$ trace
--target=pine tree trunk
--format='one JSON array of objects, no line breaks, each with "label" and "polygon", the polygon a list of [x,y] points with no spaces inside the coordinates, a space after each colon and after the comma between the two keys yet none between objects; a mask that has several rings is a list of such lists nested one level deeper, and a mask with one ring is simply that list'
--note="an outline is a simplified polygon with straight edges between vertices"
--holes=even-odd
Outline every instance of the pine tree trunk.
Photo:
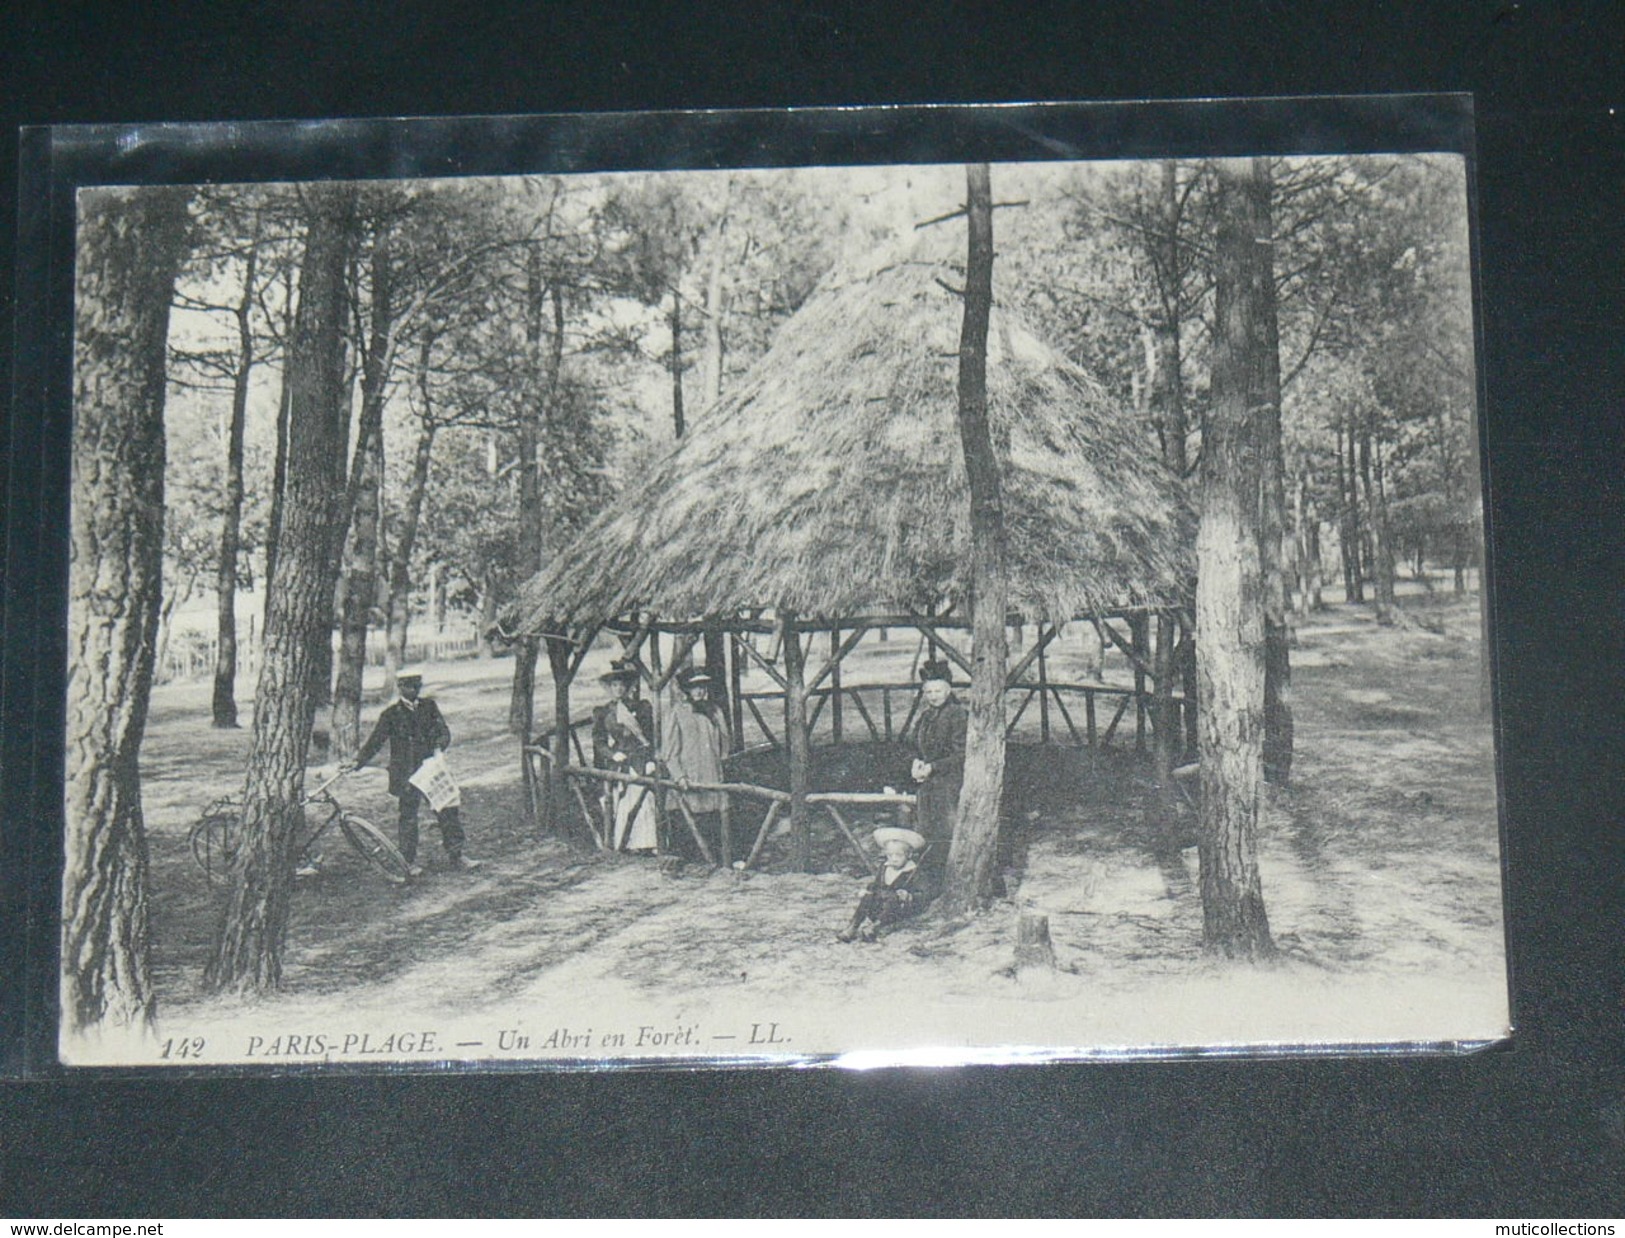
[{"label": "pine tree trunk", "polygon": [[[312,647],[308,663],[310,678],[307,701],[313,720],[318,711],[331,705],[334,657],[332,648],[336,616],[343,610],[343,592],[346,582],[335,566],[335,588],[326,599],[324,619],[310,634]],[[338,546],[334,545],[332,552],[336,558]],[[336,534],[338,530],[330,529],[329,534]],[[339,532],[336,542],[343,537]]]},{"label": "pine tree trunk", "polygon": [[[518,436],[519,464],[519,552],[521,581],[542,569],[545,545],[541,469],[538,453],[542,443],[541,432],[558,390],[563,351],[564,314],[561,284],[545,280],[539,245],[532,245],[527,258],[527,301],[526,334],[531,380],[532,406],[522,411]],[[535,639],[524,639],[516,646],[509,715],[509,732],[527,741],[533,728],[535,671],[541,648]],[[551,300],[553,325],[551,347],[545,359],[542,353],[544,308]]]},{"label": "pine tree trunk", "polygon": [[[1186,416],[1183,397],[1179,287],[1179,205],[1176,160],[1164,160],[1161,166],[1158,248],[1159,252],[1161,308],[1154,325],[1151,346],[1151,404],[1155,414],[1162,458],[1172,473],[1182,478],[1188,467]],[[1156,739],[1156,768],[1165,816],[1171,820],[1175,809],[1170,773],[1177,763],[1182,740],[1178,716],[1172,697],[1177,664],[1175,653],[1177,625],[1174,615],[1164,613],[1157,615],[1153,722]]]},{"label": "pine tree trunk", "polygon": [[1361,550],[1363,527],[1360,511],[1356,454],[1356,436],[1351,423],[1347,429],[1347,455],[1344,455],[1343,431],[1339,429],[1338,451],[1339,479],[1342,492],[1342,523],[1340,528],[1345,582],[1345,601],[1360,604],[1364,602],[1364,581]]},{"label": "pine tree trunk", "polygon": [[1301,472],[1295,479],[1293,491],[1294,558],[1296,591],[1294,597],[1294,609],[1300,619],[1306,616],[1310,610],[1309,597],[1309,580],[1311,572],[1308,553],[1308,504],[1307,483]]},{"label": "pine tree trunk", "polygon": [[445,565],[437,561],[430,566],[430,609],[432,628],[437,636],[443,635],[446,629],[448,601],[447,595]]},{"label": "pine tree trunk", "polygon": [[254,300],[259,238],[258,215],[245,262],[242,295],[235,309],[239,348],[235,371],[227,449],[224,509],[216,581],[217,611],[217,651],[212,700],[212,725],[223,730],[239,727],[235,693],[237,666],[236,616],[235,610],[241,519],[244,497],[243,463],[247,397],[255,358],[251,316]]},{"label": "pine tree trunk", "polygon": [[1393,539],[1389,521],[1383,472],[1381,441],[1372,436],[1367,437],[1371,448],[1370,503],[1373,544],[1376,604],[1378,623],[1389,624],[1394,622],[1396,570]]},{"label": "pine tree trunk", "polygon": [[942,904],[949,914],[970,910],[991,895],[998,844],[1005,761],[1008,585],[1000,471],[988,419],[986,377],[987,343],[992,296],[993,237],[990,174],[986,163],[967,166],[968,250],[958,374],[958,420],[970,498],[971,572],[973,657],[963,781],[946,868]]},{"label": "pine tree trunk", "polygon": [[722,393],[722,376],[725,345],[723,327],[725,308],[724,278],[725,266],[724,246],[726,242],[728,213],[732,184],[731,178],[724,189],[724,196],[712,232],[705,298],[705,312],[703,345],[704,407],[708,409],[716,404]]},{"label": "pine tree trunk", "polygon": [[1370,577],[1373,583],[1376,620],[1380,625],[1387,626],[1393,624],[1393,584],[1392,557],[1388,542],[1385,505],[1382,500],[1374,474],[1372,429],[1369,417],[1361,428],[1359,439],[1359,479],[1363,488],[1370,541],[1368,559],[1371,568]]},{"label": "pine tree trunk", "polygon": [[[336,514],[329,526],[327,552],[332,566],[327,575],[335,583],[327,602],[326,615],[320,627],[312,630],[311,681],[309,707],[312,713],[333,704],[334,638],[344,606],[350,578],[339,570],[349,531],[353,505],[343,499],[349,494],[350,429],[356,371],[348,353],[349,335],[342,332],[338,350],[341,395],[326,412],[327,420],[324,429],[331,447],[325,463],[326,483],[334,496]],[[348,298],[360,294],[355,252],[359,235],[359,220],[352,228],[344,284],[347,315],[354,309]]]},{"label": "pine tree trunk", "polygon": [[1152,404],[1158,410],[1164,460],[1177,476],[1183,477],[1188,469],[1187,442],[1188,426],[1183,394],[1180,288],[1179,283],[1179,207],[1176,160],[1165,160],[1162,165],[1160,210],[1162,235],[1159,239],[1163,306],[1155,325],[1155,352],[1156,364]]},{"label": "pine tree trunk", "polygon": [[1324,572],[1318,507],[1311,486],[1311,477],[1307,470],[1299,476],[1297,483],[1295,520],[1299,545],[1300,594],[1298,600],[1298,611],[1301,617],[1323,609]]},{"label": "pine tree trunk", "polygon": [[368,634],[378,595],[378,532],[381,516],[381,481],[384,465],[381,421],[368,425],[368,413],[364,408],[353,477],[357,484],[351,488],[356,497],[343,563],[345,582],[341,597],[338,655],[333,690],[331,759],[345,762],[353,758],[361,742],[361,709]]},{"label": "pine tree trunk", "polygon": [[[540,569],[542,552],[540,486],[536,458],[538,447],[534,409],[524,409],[521,415],[518,437],[519,467],[519,553],[521,582]],[[535,669],[539,653],[538,641],[526,637],[516,644],[510,694],[509,731],[523,741],[528,740],[533,726]]]},{"label": "pine tree trunk", "polygon": [[155,1011],[148,955],[148,852],[142,812],[139,760],[154,670],[162,582],[165,447],[164,418],[169,308],[189,229],[186,190],[89,190],[81,194],[76,275],[69,641],[65,799],[66,829],[62,900],[61,1015],[65,1031],[148,1027]]},{"label": "pine tree trunk", "polygon": [[534,706],[535,672],[540,653],[540,643],[533,637],[523,637],[515,644],[513,675],[511,681],[509,731],[523,742],[529,742],[534,724]]},{"label": "pine tree trunk", "polygon": [[328,633],[335,582],[334,530],[341,524],[344,490],[332,484],[332,460],[345,444],[335,439],[347,394],[344,360],[348,257],[356,228],[355,189],[343,185],[307,189],[309,223],[300,278],[300,304],[288,355],[291,380],[287,487],[275,578],[269,583],[270,601],[242,812],[242,841],[231,891],[205,981],[213,988],[266,989],[278,984],[286,932],[307,748],[311,730],[316,638]]},{"label": "pine tree trunk", "polygon": [[1324,573],[1320,521],[1317,504],[1312,494],[1306,498],[1305,524],[1307,575],[1305,590],[1309,608],[1314,611],[1322,611],[1326,609],[1324,598]]},{"label": "pine tree trunk", "polygon": [[494,571],[488,568],[483,574],[480,584],[480,641],[482,657],[492,658],[497,655],[491,636],[496,624],[499,612],[499,604]]},{"label": "pine tree trunk", "polygon": [[[1158,431],[1163,462],[1177,478],[1184,479],[1190,468],[1188,451],[1189,419],[1184,400],[1182,347],[1183,291],[1180,234],[1182,212],[1176,160],[1163,160],[1161,167],[1158,230],[1156,242],[1160,304],[1154,331],[1153,405],[1158,411]],[[1159,703],[1158,781],[1162,791],[1165,814],[1172,821],[1175,811],[1171,771],[1183,750],[1193,747],[1196,710],[1194,667],[1181,653],[1176,616],[1164,614],[1158,621],[1159,677],[1156,684]],[[1174,675],[1180,675],[1185,699],[1183,711],[1174,708],[1171,697]],[[1100,679],[1104,644],[1090,663],[1089,678]],[[1187,582],[1185,597],[1194,596],[1195,580]]]},{"label": "pine tree trunk", "polygon": [[427,492],[430,467],[437,426],[432,420],[425,420],[421,425],[400,529],[396,538],[388,572],[389,590],[385,695],[392,695],[395,690],[395,675],[405,660],[410,616],[411,564]]},{"label": "pine tree trunk", "polygon": [[351,761],[361,745],[361,712],[367,637],[378,595],[379,533],[384,465],[383,414],[394,345],[394,316],[388,236],[381,236],[373,248],[369,337],[362,369],[361,411],[346,500],[351,516],[344,563],[345,583],[339,627],[339,655],[333,693],[331,757],[340,762]]},{"label": "pine tree trunk", "polygon": [[1338,498],[1336,516],[1338,532],[1340,565],[1342,570],[1345,602],[1354,601],[1355,575],[1351,560],[1349,497],[1343,448],[1343,431],[1340,425],[1335,428],[1336,440],[1334,452]]},{"label": "pine tree trunk", "polygon": [[386,699],[392,699],[396,694],[399,671],[406,663],[406,650],[409,637],[410,615],[410,579],[403,573],[398,579],[394,574],[395,568],[391,566],[387,597],[384,670],[381,692]]},{"label": "pine tree trunk", "polygon": [[1210,412],[1202,451],[1197,607],[1201,712],[1201,815],[1199,849],[1205,949],[1230,956],[1257,958],[1274,953],[1255,851],[1261,789],[1265,659],[1263,578],[1260,558],[1262,397],[1266,386],[1265,331],[1252,290],[1256,285],[1257,237],[1248,164],[1226,160],[1217,162],[1215,317]]},{"label": "pine tree trunk", "polygon": [[672,305],[669,315],[669,323],[671,338],[670,371],[672,386],[672,409],[675,439],[681,439],[686,433],[682,379],[682,357],[681,338],[682,328],[681,295],[674,289],[672,293]]},{"label": "pine tree trunk", "polygon": [[1280,394],[1279,336],[1273,254],[1271,199],[1273,186],[1269,157],[1253,158],[1249,201],[1255,253],[1251,289],[1261,348],[1259,395],[1262,481],[1260,519],[1261,570],[1263,577],[1265,650],[1263,767],[1266,781],[1284,785],[1289,781],[1293,757],[1294,728],[1291,698],[1289,602],[1285,562],[1286,524]]},{"label": "pine tree trunk", "polygon": [[168,651],[173,631],[173,616],[177,609],[191,599],[196,583],[197,569],[188,570],[164,598],[160,608],[159,635],[154,663],[155,683],[167,682]]},{"label": "pine tree trunk", "polygon": [[[387,570],[388,590],[385,678],[383,689],[387,698],[396,692],[396,674],[405,663],[410,619],[411,565],[426,499],[434,444],[439,424],[434,414],[433,395],[429,379],[429,366],[434,340],[432,333],[426,333],[420,341],[417,365],[417,378],[421,399],[419,430],[401,523]],[[436,599],[436,631],[444,627],[444,586],[441,580]],[[489,644],[484,634],[490,628],[489,622],[481,628],[482,649],[490,656]]]},{"label": "pine tree trunk", "polygon": [[[274,578],[277,546],[280,538],[287,469],[288,427],[291,387],[286,350],[284,348],[277,420],[277,433],[272,477],[271,498],[267,524],[264,579],[265,591],[261,620],[268,616],[270,603],[269,583]],[[292,341],[296,312],[296,301],[290,266],[284,269],[286,278],[283,340]]]}]

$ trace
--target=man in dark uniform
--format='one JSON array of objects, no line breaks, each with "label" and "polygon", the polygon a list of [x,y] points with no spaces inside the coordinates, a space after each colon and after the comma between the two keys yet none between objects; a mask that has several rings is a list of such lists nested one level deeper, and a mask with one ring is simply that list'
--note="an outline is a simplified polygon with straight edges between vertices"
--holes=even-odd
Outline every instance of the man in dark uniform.
[{"label": "man in dark uniform", "polygon": [[951,841],[963,777],[968,716],[964,706],[952,695],[949,664],[943,660],[928,660],[921,671],[921,691],[924,699],[914,727],[914,758],[910,771],[917,788],[916,826],[929,846],[923,866],[933,885],[940,885]]},{"label": "man in dark uniform", "polygon": [[[344,767],[347,772],[368,763],[387,741],[389,745],[389,792],[399,800],[398,846],[416,876],[423,871],[416,863],[419,808],[428,800],[409,780],[426,759],[450,746],[451,732],[434,699],[421,696],[422,674],[408,669],[397,675],[398,700],[383,710],[372,732],[360,749],[354,763]],[[467,869],[478,867],[480,862],[463,854],[464,835],[457,806],[452,806],[435,813],[450,868]]]}]

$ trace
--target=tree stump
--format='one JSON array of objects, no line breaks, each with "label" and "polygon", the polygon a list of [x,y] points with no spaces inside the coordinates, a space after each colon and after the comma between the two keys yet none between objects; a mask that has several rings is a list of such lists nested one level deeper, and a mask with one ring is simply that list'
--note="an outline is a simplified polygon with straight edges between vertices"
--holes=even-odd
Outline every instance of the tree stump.
[{"label": "tree stump", "polygon": [[1026,968],[1039,967],[1049,970],[1055,969],[1055,958],[1049,932],[1047,915],[1024,911],[1019,915],[1017,941],[1015,953],[1015,968],[1019,971]]}]

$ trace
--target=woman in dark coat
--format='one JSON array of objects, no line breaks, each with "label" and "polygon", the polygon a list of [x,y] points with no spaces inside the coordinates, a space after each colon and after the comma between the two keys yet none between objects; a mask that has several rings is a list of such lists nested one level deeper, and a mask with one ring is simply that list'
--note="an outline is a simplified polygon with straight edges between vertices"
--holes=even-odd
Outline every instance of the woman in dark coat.
[{"label": "woman in dark coat", "polygon": [[921,689],[924,700],[914,727],[914,758],[911,769],[918,796],[915,823],[930,848],[925,862],[935,879],[946,864],[963,776],[968,716],[964,706],[952,695],[948,663],[931,659],[921,669]]}]

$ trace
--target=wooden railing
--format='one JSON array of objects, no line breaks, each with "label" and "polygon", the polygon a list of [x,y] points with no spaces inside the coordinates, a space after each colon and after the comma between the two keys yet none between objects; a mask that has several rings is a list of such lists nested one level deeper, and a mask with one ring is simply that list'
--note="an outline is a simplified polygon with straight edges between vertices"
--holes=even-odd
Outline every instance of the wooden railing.
[{"label": "wooden railing", "polygon": [[[744,799],[766,804],[749,851],[738,867],[749,869],[757,864],[775,823],[793,800],[790,792],[746,782],[706,783],[674,780],[662,774],[638,775],[567,762],[558,772],[567,782],[593,845],[602,850],[619,850],[610,809],[601,794],[587,795],[582,785],[639,787],[644,795],[654,794],[659,806],[674,805],[704,859],[712,865],[734,866],[732,830],[735,800]],[[842,810],[858,806],[913,807],[917,797],[906,792],[829,792],[808,792],[804,803],[822,809],[865,866],[874,862]],[[553,786],[553,755],[548,748],[534,743],[523,748],[526,789],[534,821],[546,823],[557,809],[550,790]],[[694,793],[721,793],[725,798],[721,815],[720,856],[714,852],[700,830],[687,796]],[[552,829],[563,834],[560,821],[552,820]]]},{"label": "wooden railing", "polygon": [[[1151,696],[1132,687],[1101,682],[1018,683],[1007,688],[1007,699],[1017,698],[1007,724],[1006,735],[1013,738],[1032,705],[1037,704],[1039,742],[1049,743],[1063,725],[1075,747],[1108,747],[1132,705],[1135,710],[1137,742],[1142,736]],[[869,684],[819,687],[808,691],[809,705],[808,727],[815,737],[826,734],[833,744],[844,743],[854,715],[870,742],[896,742],[906,738],[919,707],[918,685]],[[743,715],[770,748],[783,747],[781,718],[770,723],[774,708],[782,715],[782,693],[775,690],[742,691]],[[907,700],[906,710],[893,700],[900,692]],[[1184,708],[1181,693],[1172,696],[1175,708]],[[817,729],[827,716],[828,726],[822,733]],[[1100,723],[1101,713],[1108,713],[1104,728]]]}]

